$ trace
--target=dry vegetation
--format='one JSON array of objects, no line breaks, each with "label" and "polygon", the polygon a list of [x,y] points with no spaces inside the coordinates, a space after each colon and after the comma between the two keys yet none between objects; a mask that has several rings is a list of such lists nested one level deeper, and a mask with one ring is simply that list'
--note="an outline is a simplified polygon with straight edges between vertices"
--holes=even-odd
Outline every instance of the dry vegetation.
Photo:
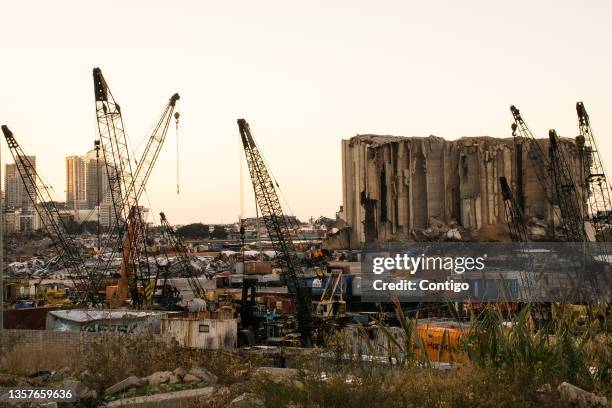
[{"label": "dry vegetation", "polygon": [[305,358],[293,360],[292,364],[301,369],[297,378],[281,382],[253,375],[257,367],[271,364],[262,358],[241,352],[214,352],[184,349],[174,344],[161,343],[150,338],[108,337],[92,343],[80,354],[61,345],[54,345],[44,350],[29,346],[4,343],[0,363],[0,386],[23,383],[24,376],[40,370],[56,370],[69,365],[77,377],[99,392],[130,375],[145,376],[157,371],[199,365],[207,368],[219,377],[219,388],[210,406],[223,407],[238,395],[248,392],[258,395],[268,407],[285,407],[295,403],[305,407],[527,407],[537,405],[543,407],[569,407],[554,390],[564,380],[585,389],[610,398],[612,394],[612,340],[609,317],[580,323],[573,317],[561,315],[548,324],[538,326],[532,321],[529,307],[512,317],[510,325],[494,308],[487,308],[481,315],[476,316],[461,342],[460,351],[468,356],[467,362],[447,370],[432,368],[419,349],[421,345],[415,330],[417,321],[397,312],[404,333],[403,340],[395,343],[388,351],[393,357],[391,361],[365,362],[355,356],[346,357],[347,344],[341,336],[330,336],[328,350],[332,358]]}]

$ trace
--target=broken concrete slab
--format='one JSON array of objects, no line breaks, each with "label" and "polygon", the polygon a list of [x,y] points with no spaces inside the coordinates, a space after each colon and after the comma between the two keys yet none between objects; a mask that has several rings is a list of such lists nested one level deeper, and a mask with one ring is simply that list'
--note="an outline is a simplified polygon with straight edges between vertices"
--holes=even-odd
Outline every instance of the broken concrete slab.
[{"label": "broken concrete slab", "polygon": [[299,377],[300,370],[292,368],[266,367],[260,367],[256,370],[254,375],[276,383],[289,383]]},{"label": "broken concrete slab", "polygon": [[148,380],[142,379],[136,376],[131,376],[111,386],[105,390],[105,395],[111,395],[128,389],[134,387],[138,387],[142,385]]},{"label": "broken concrete slab", "polygon": [[571,384],[566,382],[562,382],[557,389],[562,399],[568,401],[573,405],[580,408],[609,408],[610,406],[606,398],[602,396],[598,396]]},{"label": "broken concrete slab", "polygon": [[76,380],[67,379],[63,381],[63,385],[64,389],[68,389],[73,390],[77,399],[81,399],[96,398],[97,396],[97,392],[87,387],[83,382]]},{"label": "broken concrete slab", "polygon": [[181,367],[179,367],[174,370],[173,369],[173,374],[181,379],[183,379],[183,378],[186,374],[187,373],[185,369]]},{"label": "broken concrete slab", "polygon": [[163,383],[167,383],[170,379],[172,372],[168,371],[159,371],[161,372],[156,372],[148,376],[147,379],[148,383],[154,386],[156,386]]},{"label": "broken concrete slab", "polygon": [[214,387],[201,388],[164,393],[147,396],[125,398],[113,401],[103,406],[110,408],[119,407],[143,407],[152,408],[156,407],[165,408],[183,407],[189,404],[199,404],[199,406],[205,406],[206,402],[214,392]]},{"label": "broken concrete slab", "polygon": [[250,408],[265,407],[265,404],[263,400],[255,394],[251,393],[245,393],[233,399],[230,403],[228,407],[231,408]]},{"label": "broken concrete slab", "polygon": [[188,373],[184,375],[183,379],[182,379],[184,383],[190,383],[202,381],[197,377],[191,374]]},{"label": "broken concrete slab", "polygon": [[210,384],[216,384],[218,381],[218,377],[214,374],[208,370],[200,366],[193,366],[189,371],[188,373],[200,379],[201,380],[208,382]]}]

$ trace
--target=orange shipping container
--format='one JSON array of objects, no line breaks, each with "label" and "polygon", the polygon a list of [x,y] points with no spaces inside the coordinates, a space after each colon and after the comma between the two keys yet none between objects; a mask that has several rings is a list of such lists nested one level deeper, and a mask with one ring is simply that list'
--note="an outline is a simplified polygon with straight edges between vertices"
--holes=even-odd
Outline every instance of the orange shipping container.
[{"label": "orange shipping container", "polygon": [[244,264],[244,268],[245,274],[251,275],[252,274],[258,275],[259,274],[268,274],[272,273],[271,262],[267,261],[246,261]]},{"label": "orange shipping container", "polygon": [[[457,328],[439,327],[422,325],[417,328],[418,333],[425,348],[428,359],[433,362],[443,362],[445,363],[466,361],[467,355],[460,349],[461,333],[461,329]],[[421,355],[418,348],[416,351],[417,356]]]}]

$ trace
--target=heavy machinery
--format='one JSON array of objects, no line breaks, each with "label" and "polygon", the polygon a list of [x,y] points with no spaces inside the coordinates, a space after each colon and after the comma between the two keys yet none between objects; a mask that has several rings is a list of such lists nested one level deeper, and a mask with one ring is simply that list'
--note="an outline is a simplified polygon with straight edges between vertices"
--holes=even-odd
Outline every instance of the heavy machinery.
[{"label": "heavy machinery", "polygon": [[[145,292],[151,293],[150,287],[155,288],[155,279],[152,275],[145,244],[146,228],[142,215],[139,200],[166,136],[176,103],[180,98],[178,94],[172,95],[150,137],[141,159],[133,172],[128,142],[124,127],[121,108],[114,98],[100,68],[94,68],[93,73],[96,113],[99,137],[108,176],[115,223],[113,230],[119,237],[113,248],[113,253],[120,248],[123,254],[119,284],[115,298],[115,303],[121,304],[127,299],[129,290],[134,305],[138,306],[151,299],[143,299],[139,287]],[[114,237],[112,232],[109,237]],[[104,269],[108,269],[108,263]]]},{"label": "heavy machinery", "polygon": [[174,229],[170,224],[165,215],[162,211],[160,214],[160,222],[169,243],[172,248],[182,276],[186,278],[195,298],[205,299],[206,295],[206,292],[199,280],[197,276],[197,272],[194,268],[188,255],[188,251],[181,239],[176,233]]},{"label": "heavy machinery", "polygon": [[78,301],[98,304],[97,289],[90,271],[86,270],[79,249],[67,232],[65,223],[56,206],[49,189],[44,183],[39,183],[40,178],[34,165],[19,145],[11,131],[6,125],[2,125],[2,131],[21,178],[27,194],[31,201],[58,255],[56,260],[68,271],[78,292],[82,295]]},{"label": "heavy machinery", "polygon": [[596,232],[596,236],[599,241],[612,241],[612,196],[607,180],[605,169],[602,162],[600,153],[592,129],[589,116],[583,102],[577,102],[576,107],[579,123],[579,133],[582,139],[584,178],[585,185],[588,189],[588,198],[589,216]]},{"label": "heavy machinery", "polygon": [[296,247],[291,236],[292,224],[284,213],[276,190],[278,186],[272,178],[259,149],[251,133],[250,128],[245,119],[239,119],[237,122],[248,168],[250,175],[257,205],[260,210],[270,238],[287,283],[289,293],[294,295],[296,303],[298,328],[304,342],[308,342],[314,328],[314,322],[310,289],[307,287],[301,263],[296,254]]},{"label": "heavy machinery", "polygon": [[[512,127],[514,137],[518,131],[523,139],[528,139],[532,142],[530,151],[535,152],[530,157],[537,176],[556,217],[560,220],[565,236],[565,241],[575,244],[572,250],[581,255],[581,259],[573,259],[574,263],[579,261],[582,265],[577,268],[578,278],[575,286],[575,298],[588,301],[593,294],[600,292],[599,288],[606,275],[606,265],[595,257],[592,246],[585,243],[593,241],[595,237],[590,225],[585,209],[586,199],[579,190],[572,170],[574,166],[567,154],[560,144],[559,139],[554,128],[549,131],[548,155],[544,154],[544,150],[541,144],[536,140],[523,120],[519,111],[515,106],[511,106],[511,111],[515,120]],[[595,143],[593,139],[589,144]]]},{"label": "heavy machinery", "polygon": [[[581,199],[571,172],[568,160],[559,143],[559,139],[554,131],[549,132],[549,148],[547,153],[541,141],[537,140],[521,116],[519,109],[512,105],[510,109],[514,119],[512,126],[512,134],[515,139],[515,145],[522,146],[525,142],[529,143],[529,157],[532,167],[549,203],[555,218],[559,219],[567,241],[578,242],[583,242],[587,237],[580,204]],[[522,192],[522,182],[520,179],[517,188],[518,193]],[[521,204],[524,198],[519,194],[516,201]],[[554,233],[554,226],[551,231]]]},{"label": "heavy machinery", "polygon": [[590,240],[585,229],[585,224],[582,197],[578,190],[572,174],[569,160],[559,143],[559,139],[554,129],[549,130],[549,160],[551,179],[551,184],[559,206],[562,217],[562,224],[566,235],[567,241],[574,242],[585,242]]},{"label": "heavy machinery", "polygon": [[532,292],[537,282],[541,277],[536,277],[534,272],[534,262],[533,258],[527,251],[528,248],[523,244],[529,241],[528,232],[525,223],[524,216],[511,190],[506,178],[502,176],[499,180],[502,194],[502,198],[504,205],[504,210],[512,241],[519,244],[518,256],[523,262],[520,270],[521,284],[520,289],[523,299],[527,300],[531,298]]},{"label": "heavy machinery", "polygon": [[[525,144],[529,144],[528,156],[537,178],[545,193],[547,200],[554,207],[552,188],[550,184],[550,178],[547,172],[549,168],[548,157],[542,144],[535,137],[524,120],[518,108],[512,105],[510,109],[514,119],[512,126],[512,133],[517,151],[522,151]],[[524,198],[522,194],[523,185],[522,184],[522,169],[518,168],[517,189],[518,194],[517,201],[519,204],[523,203]],[[522,155],[520,160],[516,160],[522,162]]]},{"label": "heavy machinery", "polygon": [[528,242],[528,235],[523,215],[521,210],[513,195],[508,183],[506,177],[501,177],[499,179],[506,218],[510,232],[511,238],[513,242]]},{"label": "heavy machinery", "polygon": [[350,267],[337,267],[329,266],[328,269],[327,281],[320,299],[316,304],[315,312],[318,317],[323,319],[338,318],[344,316],[346,313],[346,301],[344,300],[342,284],[342,278],[345,271],[350,271]]}]

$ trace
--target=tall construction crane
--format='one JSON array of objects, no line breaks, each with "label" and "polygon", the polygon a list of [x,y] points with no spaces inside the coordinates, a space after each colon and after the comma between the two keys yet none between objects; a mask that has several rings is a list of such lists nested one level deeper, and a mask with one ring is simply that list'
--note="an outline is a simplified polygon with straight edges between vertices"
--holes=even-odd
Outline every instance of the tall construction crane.
[{"label": "tall construction crane", "polygon": [[[510,107],[515,121],[512,126],[513,136],[517,137],[517,131],[521,138],[531,140],[530,158],[537,177],[543,189],[550,204],[555,217],[561,220],[561,226],[565,232],[566,241],[580,243],[580,247],[575,249],[582,254],[583,267],[579,269],[578,274],[580,278],[578,282],[588,282],[591,289],[596,291],[599,286],[601,271],[604,266],[601,261],[594,258],[591,246],[582,244],[593,239],[588,232],[584,208],[585,200],[578,188],[572,173],[572,163],[560,145],[558,136],[554,130],[549,130],[549,137],[548,154],[545,153],[543,145],[534,137],[522,118],[519,111],[514,105]],[[579,111],[579,118],[582,113],[587,113]]]},{"label": "tall construction crane", "polygon": [[583,139],[584,165],[584,177],[585,185],[588,189],[588,200],[589,214],[596,232],[597,240],[604,241],[612,241],[612,229],[610,225],[612,218],[612,201],[610,188],[607,182],[607,178],[601,157],[592,129],[589,116],[583,102],[577,102],[576,107],[579,123],[579,132]]},{"label": "tall construction crane", "polygon": [[93,284],[92,276],[85,268],[81,254],[78,248],[66,231],[66,227],[47,186],[38,182],[40,178],[34,165],[19,145],[10,129],[5,125],[1,126],[2,131],[21,178],[27,194],[40,218],[43,225],[58,255],[58,261],[69,273],[79,293],[87,295],[82,301],[97,303],[96,295],[97,291]]},{"label": "tall construction crane", "polygon": [[[560,191],[565,191],[569,194],[571,173],[566,165],[566,160],[563,153],[558,145],[558,138],[555,139],[555,145],[551,149],[550,141],[548,152],[544,148],[543,143],[535,137],[522,117],[519,110],[513,104],[510,109],[514,119],[512,126],[512,134],[515,139],[515,144],[521,145],[527,140],[529,144],[529,151],[528,155],[534,171],[552,211],[556,218],[562,221],[561,225],[568,240],[577,240],[582,241],[582,234],[574,227],[577,223],[576,213],[569,204],[561,203]],[[522,203],[522,197],[519,193],[518,202]],[[522,191],[522,185],[518,186],[517,190]],[[582,225],[582,219],[578,222]],[[555,177],[553,172],[557,173]]]},{"label": "tall construction crane", "polygon": [[118,231],[119,245],[123,245],[123,255],[118,292],[119,302],[123,301],[127,298],[128,286],[135,304],[142,303],[138,289],[138,281],[144,287],[154,285],[151,281],[151,272],[145,245],[145,226],[138,201],[165,139],[176,103],[180,97],[177,93],[171,97],[150,137],[142,157],[134,171],[131,163],[129,147],[120,106],[114,99],[100,68],[94,68],[93,73],[97,123],[101,146],[109,180],[110,191],[116,223],[114,230]]},{"label": "tall construction crane", "polygon": [[245,119],[239,119],[237,122],[254,191],[256,202],[260,210],[270,238],[286,278],[289,293],[295,293],[298,327],[305,341],[309,338],[313,327],[313,319],[311,295],[310,290],[306,284],[301,264],[296,255],[296,248],[291,236],[292,225],[284,213],[276,190],[277,186],[271,176],[258,147],[252,135],[248,124]]},{"label": "tall construction crane", "polygon": [[558,200],[560,211],[563,218],[563,225],[566,235],[568,241],[575,242],[586,242],[588,239],[585,229],[584,219],[583,202],[580,192],[578,190],[571,171],[570,162],[564,151],[561,147],[555,129],[549,130],[549,151],[551,180],[554,193]]},{"label": "tall construction crane", "polygon": [[[549,166],[548,156],[542,144],[533,134],[522,117],[519,109],[512,105],[510,109],[514,119],[512,126],[512,134],[516,145],[522,146],[526,140],[529,144],[529,151],[528,155],[537,178],[544,191],[547,199],[551,205],[553,204],[552,189],[548,172]],[[522,202],[523,198],[519,193],[518,202]],[[523,187],[521,182],[517,189],[521,191]],[[520,174],[520,169],[518,169]]]},{"label": "tall construction crane", "polygon": [[183,276],[187,278],[189,285],[193,293],[196,298],[205,298],[205,291],[198,278],[195,270],[188,255],[188,251],[181,239],[176,233],[176,232],[167,219],[164,212],[160,212],[160,223],[173,250],[177,259],[177,261]]},{"label": "tall construction crane", "polygon": [[523,258],[525,262],[519,270],[522,282],[520,287],[525,299],[529,299],[531,294],[533,283],[534,285],[534,268],[533,259],[529,254],[525,252],[525,247],[524,243],[528,242],[529,238],[525,223],[524,217],[520,207],[515,199],[506,177],[501,176],[499,180],[502,194],[506,219],[509,228],[512,241],[518,243],[520,247],[519,257]]}]

